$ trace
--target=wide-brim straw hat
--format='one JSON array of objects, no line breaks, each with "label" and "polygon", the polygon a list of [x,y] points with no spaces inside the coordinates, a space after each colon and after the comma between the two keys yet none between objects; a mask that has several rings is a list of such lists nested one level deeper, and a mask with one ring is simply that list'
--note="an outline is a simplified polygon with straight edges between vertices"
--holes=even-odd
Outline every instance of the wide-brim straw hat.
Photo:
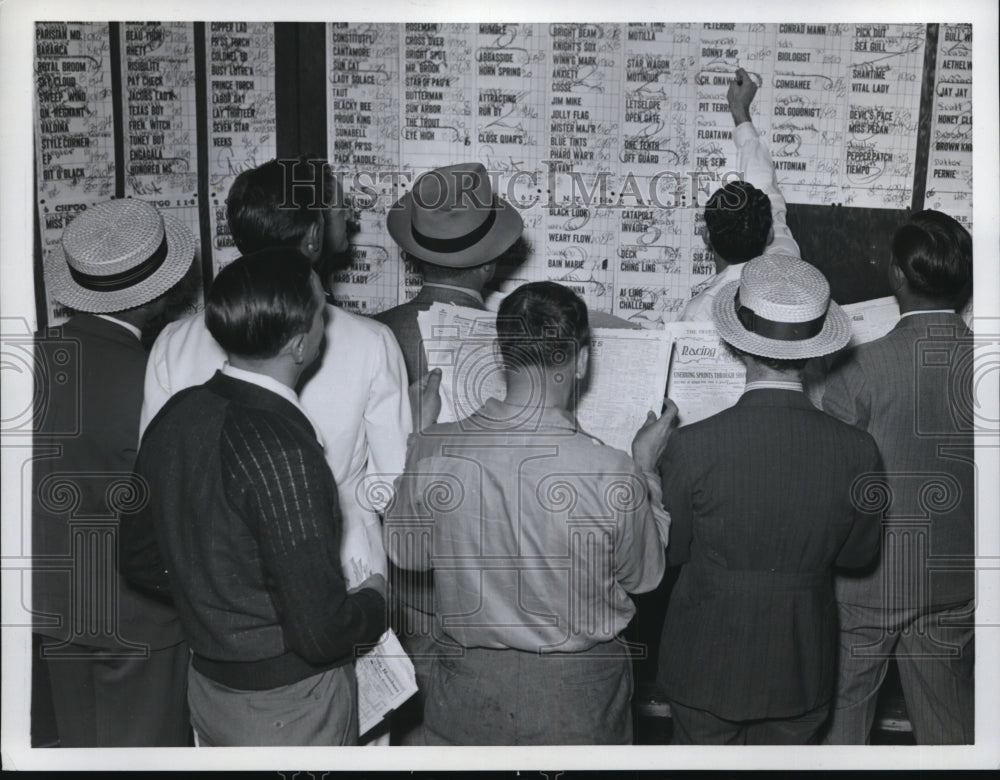
[{"label": "wide-brim straw hat", "polygon": [[163,215],[149,203],[133,198],[98,203],[76,216],[64,230],[61,241],[50,253],[45,267],[46,285],[54,299],[75,310],[94,313],[110,313],[130,309],[149,302],[168,291],[184,277],[195,255],[196,241],[190,229],[169,215]]},{"label": "wide-brim straw hat", "polygon": [[792,256],[773,254],[758,257],[744,264],[739,282],[730,282],[722,287],[713,304],[713,318],[720,336],[727,342],[742,351],[755,356],[778,359],[799,359],[817,357],[835,352],[846,345],[851,335],[850,321],[842,309],[830,299],[830,286],[821,271],[810,264]]},{"label": "wide-brim straw hat", "polygon": [[455,268],[468,268],[484,264],[495,259],[516,242],[523,229],[522,217],[511,204],[495,195],[485,167],[478,163],[464,163],[428,171],[415,180],[412,190],[399,199],[390,209],[387,218],[387,228],[394,241],[410,255],[433,264]]}]

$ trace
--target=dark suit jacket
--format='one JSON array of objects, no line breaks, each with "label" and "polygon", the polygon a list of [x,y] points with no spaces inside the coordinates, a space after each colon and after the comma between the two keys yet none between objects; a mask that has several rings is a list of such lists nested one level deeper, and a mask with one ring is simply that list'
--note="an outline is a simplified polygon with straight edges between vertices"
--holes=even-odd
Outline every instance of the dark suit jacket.
[{"label": "dark suit jacket", "polygon": [[887,512],[880,565],[864,577],[841,577],[837,583],[838,598],[849,603],[871,606],[919,607],[954,605],[968,601],[974,597],[973,569],[975,500],[973,450],[973,347],[971,334],[958,314],[932,313],[904,316],[888,335],[848,352],[827,378],[823,405],[827,412],[871,434],[879,445],[886,473],[883,509]]},{"label": "dark suit jacket", "polygon": [[862,566],[876,555],[879,535],[878,517],[855,510],[851,488],[856,476],[879,469],[878,451],[871,437],[815,409],[803,393],[773,388],[747,391],[734,407],[673,433],[661,464],[665,506],[672,518],[668,564],[685,563],[670,599],[663,635],[658,674],[671,699],[730,720],[791,717],[816,708],[832,698],[837,625],[832,566]]},{"label": "dark suit jacket", "polygon": [[[96,647],[119,647],[123,643],[144,643],[157,650],[177,644],[183,639],[178,618],[173,607],[137,592],[117,572],[116,550],[97,570],[86,562],[94,560],[71,549],[72,526],[89,518],[114,519],[119,509],[133,499],[128,486],[138,447],[138,426],[147,353],[135,335],[118,325],[86,313],[72,317],[58,332],[37,340],[39,364],[35,421],[35,459],[33,463],[33,554],[36,564],[33,580],[35,631],[54,638]],[[103,599],[109,571],[117,590],[117,603]],[[93,615],[108,616],[112,627],[94,624]],[[71,627],[75,604],[77,617],[90,616],[75,628]]]},{"label": "dark suit jacket", "polygon": [[417,314],[430,308],[433,303],[448,303],[480,310],[485,310],[483,303],[472,294],[466,294],[459,290],[425,285],[415,297],[407,302],[375,315],[374,319],[386,325],[391,329],[399,344],[404,358],[408,377],[408,383],[412,383],[427,373],[426,361],[417,321]]}]

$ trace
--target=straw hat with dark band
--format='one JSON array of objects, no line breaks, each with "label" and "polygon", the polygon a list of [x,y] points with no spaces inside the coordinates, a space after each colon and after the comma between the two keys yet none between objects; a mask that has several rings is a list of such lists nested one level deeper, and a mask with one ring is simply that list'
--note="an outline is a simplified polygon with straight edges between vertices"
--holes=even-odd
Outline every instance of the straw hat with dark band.
[{"label": "straw hat with dark band", "polygon": [[840,307],[830,299],[830,287],[824,275],[814,266],[795,257],[773,254],[755,258],[744,265],[739,282],[732,282],[722,287],[713,304],[713,318],[721,338],[744,352],[757,356],[779,359],[795,359],[817,357],[835,352],[847,344],[851,335],[849,319]]},{"label": "straw hat with dark band", "polygon": [[53,248],[46,264],[46,284],[53,297],[61,303],[75,310],[96,313],[109,313],[133,308],[149,302],[168,291],[185,275],[195,255],[195,238],[188,228],[170,216],[163,216],[155,207],[141,200],[125,199],[96,204],[80,214],[65,228],[60,245]]},{"label": "straw hat with dark band", "polygon": [[389,233],[399,246],[409,254],[430,263],[455,268],[469,268],[493,261],[515,242],[523,230],[523,222],[515,208],[494,195],[486,169],[479,163],[464,163],[432,170],[417,178],[412,189],[390,208],[387,219]]}]

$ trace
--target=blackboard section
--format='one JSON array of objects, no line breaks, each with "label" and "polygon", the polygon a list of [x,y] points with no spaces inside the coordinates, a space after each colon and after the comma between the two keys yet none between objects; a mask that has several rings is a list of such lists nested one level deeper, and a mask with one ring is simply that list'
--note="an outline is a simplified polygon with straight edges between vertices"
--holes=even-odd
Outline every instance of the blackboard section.
[{"label": "blackboard section", "polygon": [[850,208],[846,207],[788,204],[787,223],[799,245],[802,258],[817,266],[830,281],[832,298],[841,305],[890,295],[888,272],[891,238],[896,229],[907,221],[911,212],[907,210]]}]

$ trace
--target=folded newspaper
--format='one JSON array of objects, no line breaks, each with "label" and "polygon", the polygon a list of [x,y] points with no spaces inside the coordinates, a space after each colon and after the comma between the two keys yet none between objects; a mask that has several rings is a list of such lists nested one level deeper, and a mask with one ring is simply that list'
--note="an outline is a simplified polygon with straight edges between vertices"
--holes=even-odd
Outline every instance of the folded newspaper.
[{"label": "folded newspaper", "polygon": [[355,662],[358,692],[359,736],[368,732],[390,713],[410,698],[417,690],[414,667],[391,628],[384,633],[375,647]]},{"label": "folded newspaper", "polygon": [[[609,328],[593,329],[590,348],[590,372],[577,403],[577,418],[581,428],[610,446],[629,452],[634,434],[644,422],[648,411],[660,412],[665,388],[670,345],[667,335],[662,331]],[[450,422],[470,416],[490,397],[504,398],[506,390],[503,367],[496,343],[496,313],[435,302],[429,310],[417,314],[429,370],[439,368],[442,372],[440,391],[442,407],[438,422]]]}]

